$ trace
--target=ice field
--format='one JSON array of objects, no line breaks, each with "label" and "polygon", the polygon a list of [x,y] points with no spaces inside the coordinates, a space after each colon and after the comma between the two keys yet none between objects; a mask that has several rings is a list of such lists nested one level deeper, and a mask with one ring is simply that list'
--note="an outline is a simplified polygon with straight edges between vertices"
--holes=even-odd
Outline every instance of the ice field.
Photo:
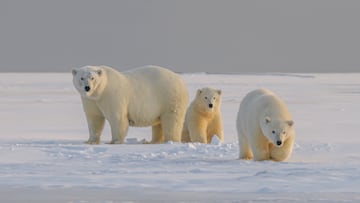
[{"label": "ice field", "polygon": [[[88,130],[79,95],[73,87],[71,73],[0,73],[0,118],[1,122],[0,145],[0,192],[1,202],[109,202],[327,202],[360,202],[360,74],[253,74],[233,75],[200,73],[196,74],[182,74],[188,88],[191,101],[197,89],[208,86],[222,90],[222,109],[224,128],[225,143],[202,144],[196,143],[185,144],[171,143],[156,145],[137,144],[138,141],[151,139],[151,128],[130,128],[127,138],[129,143],[122,145],[105,145],[111,139],[108,123],[103,133],[100,145],[87,145],[82,143],[88,139]],[[295,122],[296,138],[293,154],[286,162],[277,162],[267,161],[261,162],[238,160],[238,149],[235,122],[240,102],[247,92],[261,87],[271,89],[281,97],[287,104]]]}]

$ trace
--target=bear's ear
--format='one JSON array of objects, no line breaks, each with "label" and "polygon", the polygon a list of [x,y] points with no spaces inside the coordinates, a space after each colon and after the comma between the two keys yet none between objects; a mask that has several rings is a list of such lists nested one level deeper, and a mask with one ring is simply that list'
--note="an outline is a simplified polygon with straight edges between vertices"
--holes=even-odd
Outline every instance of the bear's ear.
[{"label": "bear's ear", "polygon": [[95,72],[100,76],[101,76],[103,72],[102,69],[99,69]]},{"label": "bear's ear", "polygon": [[77,73],[77,69],[75,68],[73,69],[72,70],[72,74],[74,77]]},{"label": "bear's ear", "polygon": [[197,90],[197,95],[200,95],[202,92],[202,90],[200,89]]},{"label": "bear's ear", "polygon": [[271,118],[267,116],[266,118],[265,116],[265,121],[267,124],[271,122]]},{"label": "bear's ear", "polygon": [[290,127],[294,125],[294,121],[292,120],[288,120],[290,121],[286,121],[286,122]]},{"label": "bear's ear", "polygon": [[218,95],[221,95],[222,91],[221,90],[217,90]]}]

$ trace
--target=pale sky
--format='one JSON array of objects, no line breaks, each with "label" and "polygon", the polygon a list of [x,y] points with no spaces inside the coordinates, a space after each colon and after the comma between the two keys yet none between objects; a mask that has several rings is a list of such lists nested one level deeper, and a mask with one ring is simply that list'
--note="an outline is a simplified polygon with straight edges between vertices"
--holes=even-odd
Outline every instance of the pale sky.
[{"label": "pale sky", "polygon": [[122,70],[150,64],[164,66],[178,72],[241,73],[256,72],[351,72],[360,71],[360,0],[301,0],[293,1],[265,0],[261,1],[253,0],[243,1],[237,0],[35,0],[0,0],[0,72],[31,72],[35,71],[50,72],[70,72],[71,68],[87,65],[108,65]]}]

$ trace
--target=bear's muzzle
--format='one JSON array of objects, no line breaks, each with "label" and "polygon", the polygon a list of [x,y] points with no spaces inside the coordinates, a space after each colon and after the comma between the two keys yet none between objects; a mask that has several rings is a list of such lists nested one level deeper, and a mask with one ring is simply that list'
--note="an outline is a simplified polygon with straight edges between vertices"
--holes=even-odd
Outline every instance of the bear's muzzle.
[{"label": "bear's muzzle", "polygon": [[84,88],[86,92],[89,92],[91,88],[89,87],[91,86],[85,86]]}]

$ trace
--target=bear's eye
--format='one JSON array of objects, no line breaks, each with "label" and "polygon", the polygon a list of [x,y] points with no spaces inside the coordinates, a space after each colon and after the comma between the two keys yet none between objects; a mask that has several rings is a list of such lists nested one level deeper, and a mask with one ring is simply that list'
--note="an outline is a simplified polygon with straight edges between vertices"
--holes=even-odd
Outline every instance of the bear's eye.
[{"label": "bear's eye", "polygon": [[281,133],[286,134],[286,132],[284,131]]},{"label": "bear's eye", "polygon": [[216,97],[213,97],[213,100],[216,100]]},{"label": "bear's eye", "polygon": [[94,77],[91,77],[91,80],[94,80]]},{"label": "bear's eye", "polygon": [[272,133],[275,134],[275,131],[273,129]]},{"label": "bear's eye", "polygon": [[80,78],[83,82],[84,78],[83,77]]},{"label": "bear's eye", "polygon": [[208,99],[206,96],[205,99]]}]

